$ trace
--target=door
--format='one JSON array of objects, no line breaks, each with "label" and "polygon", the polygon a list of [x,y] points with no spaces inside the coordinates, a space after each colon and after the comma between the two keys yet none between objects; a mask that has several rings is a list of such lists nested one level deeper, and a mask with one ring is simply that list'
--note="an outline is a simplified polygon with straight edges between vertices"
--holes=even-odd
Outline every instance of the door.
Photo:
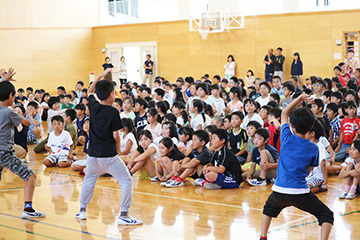
[{"label": "door", "polygon": [[141,85],[140,65],[139,64],[141,58],[140,55],[140,47],[138,46],[124,46],[123,49],[125,60],[125,61],[127,68],[127,80],[132,82],[136,82]]},{"label": "door", "polygon": [[117,48],[111,48],[107,49],[107,55],[110,59],[111,64],[114,66],[112,73],[112,80],[117,83],[116,88],[119,89],[120,87],[119,76],[119,72],[118,68],[121,54],[121,49]]}]

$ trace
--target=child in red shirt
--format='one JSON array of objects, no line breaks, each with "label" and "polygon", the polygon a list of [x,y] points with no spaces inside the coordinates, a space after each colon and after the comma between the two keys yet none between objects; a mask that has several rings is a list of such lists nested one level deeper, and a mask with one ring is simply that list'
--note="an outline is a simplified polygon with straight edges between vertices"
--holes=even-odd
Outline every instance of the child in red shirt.
[{"label": "child in red shirt", "polygon": [[354,126],[355,124],[359,125],[360,121],[360,119],[356,116],[357,106],[355,102],[351,100],[346,102],[345,110],[348,116],[344,118],[341,122],[340,132],[339,139],[339,143],[335,150],[336,154],[335,159],[336,162],[343,162],[348,155],[349,149],[350,146],[352,142],[358,138],[358,135],[355,127]]},{"label": "child in red shirt", "polygon": [[269,144],[275,148],[276,148],[279,153],[280,153],[280,149],[281,145],[280,140],[280,132],[281,126],[280,122],[281,114],[282,110],[280,108],[276,107],[271,109],[270,109],[268,113],[268,119],[270,126],[269,124],[268,130],[270,134]]}]

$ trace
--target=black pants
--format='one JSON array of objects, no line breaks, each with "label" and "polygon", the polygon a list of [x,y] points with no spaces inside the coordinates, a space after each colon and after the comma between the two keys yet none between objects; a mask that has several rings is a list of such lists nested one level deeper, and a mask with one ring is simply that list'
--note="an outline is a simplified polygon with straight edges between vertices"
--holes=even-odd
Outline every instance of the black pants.
[{"label": "black pants", "polygon": [[295,195],[285,194],[273,192],[269,197],[265,205],[262,213],[270,217],[276,218],[279,214],[285,207],[292,206],[296,207],[315,216],[318,220],[320,226],[325,222],[332,224],[334,220],[333,213],[314,193],[310,192],[310,193]]},{"label": "black pants", "polygon": [[[122,84],[127,82],[127,79],[119,78],[121,84],[122,86]],[[120,87],[121,87],[121,86],[120,85]]]}]

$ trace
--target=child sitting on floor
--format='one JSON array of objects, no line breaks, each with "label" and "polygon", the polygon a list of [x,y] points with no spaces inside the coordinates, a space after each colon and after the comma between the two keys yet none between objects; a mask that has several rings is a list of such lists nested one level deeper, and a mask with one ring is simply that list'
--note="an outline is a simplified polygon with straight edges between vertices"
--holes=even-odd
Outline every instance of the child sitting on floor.
[{"label": "child sitting on floor", "polygon": [[178,149],[171,139],[172,138],[166,137],[161,140],[159,146],[159,151],[162,155],[156,160],[157,164],[156,173],[157,179],[162,182],[161,185],[165,185],[171,182],[168,182],[168,180],[175,175],[176,171],[175,171],[180,163],[178,162],[186,156],[178,150]]},{"label": "child sitting on floor", "polygon": [[186,127],[181,127],[179,130],[179,142],[177,146],[180,152],[181,152],[186,156],[192,152],[193,148],[192,141],[192,137],[194,132],[192,128],[188,126],[184,126]]},{"label": "child sitting on floor", "polygon": [[[120,131],[119,136],[120,134],[120,153],[117,155],[124,156],[129,155],[135,151],[138,147],[137,142],[135,136],[135,131],[132,119],[128,118],[124,118],[122,119],[123,127]],[[119,157],[126,163],[127,163],[126,158],[123,157]]]},{"label": "child sitting on floor", "polygon": [[67,167],[71,165],[71,160],[73,157],[72,153],[74,145],[69,132],[64,130],[64,119],[60,116],[54,116],[51,121],[52,127],[55,130],[49,134],[48,142],[45,147],[51,154],[43,160],[43,164],[47,167],[58,166],[62,168]]},{"label": "child sitting on floor", "polygon": [[246,161],[247,156],[246,147],[248,139],[248,137],[245,130],[240,127],[244,117],[243,113],[239,111],[238,111],[231,113],[231,121],[233,128],[230,132],[229,135],[229,149],[234,153],[238,160],[238,161],[241,165],[245,163]]}]

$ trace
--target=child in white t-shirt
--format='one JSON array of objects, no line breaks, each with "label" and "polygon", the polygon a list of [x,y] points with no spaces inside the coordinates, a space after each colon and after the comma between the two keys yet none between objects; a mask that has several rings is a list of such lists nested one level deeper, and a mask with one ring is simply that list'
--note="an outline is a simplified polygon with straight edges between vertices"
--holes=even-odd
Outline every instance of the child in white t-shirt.
[{"label": "child in white t-shirt", "polygon": [[247,125],[250,121],[256,121],[260,123],[263,128],[264,123],[261,117],[256,113],[255,112],[256,108],[255,101],[251,98],[249,98],[244,101],[245,109],[245,110],[247,114],[245,117],[241,126],[242,129],[246,129]]},{"label": "child in white t-shirt", "polygon": [[191,153],[193,149],[192,140],[192,136],[194,132],[194,131],[191,127],[187,126],[183,127],[182,126],[179,130],[179,142],[177,146],[180,152],[181,152],[186,156]]},{"label": "child in white t-shirt", "polygon": [[[135,129],[134,128],[133,121],[129,118],[124,118],[122,119],[123,127],[119,133],[120,139],[120,151],[119,155],[122,156],[130,155],[132,152],[136,151],[137,147],[138,147],[136,139],[134,133]],[[126,163],[127,163],[126,158],[122,157],[119,157]]]},{"label": "child in white t-shirt", "polygon": [[160,136],[161,134],[161,124],[157,121],[158,115],[158,113],[156,109],[154,108],[150,108],[148,112],[146,114],[147,120],[149,124],[145,126],[144,130],[146,130],[150,131],[154,139]]},{"label": "child in white t-shirt", "polygon": [[191,103],[190,108],[190,112],[194,114],[191,120],[190,124],[194,131],[201,130],[203,130],[206,126],[206,115],[204,111],[203,112],[204,106],[204,105],[203,101],[199,100],[195,100]]},{"label": "child in white t-shirt", "polygon": [[71,159],[73,158],[72,153],[74,145],[71,137],[68,131],[64,131],[64,119],[60,116],[54,116],[51,120],[51,125],[54,130],[49,135],[48,141],[45,146],[46,150],[51,151],[50,155],[46,157],[43,161],[44,165],[47,167],[57,166],[62,167],[69,167],[71,164]]}]

